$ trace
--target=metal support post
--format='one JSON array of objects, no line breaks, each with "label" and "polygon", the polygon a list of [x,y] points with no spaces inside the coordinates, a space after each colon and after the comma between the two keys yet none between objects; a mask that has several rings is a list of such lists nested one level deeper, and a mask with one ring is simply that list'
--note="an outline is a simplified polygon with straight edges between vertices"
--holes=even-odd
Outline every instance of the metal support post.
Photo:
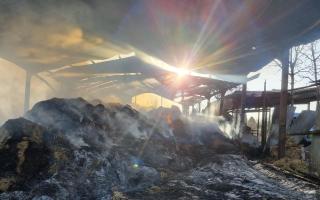
[{"label": "metal support post", "polygon": [[278,152],[278,157],[279,159],[284,157],[285,155],[286,134],[286,129],[287,113],[288,93],[288,79],[289,59],[289,51],[287,48],[282,54],[281,58],[282,68],[282,72],[281,93],[280,100],[279,121],[279,131]]},{"label": "metal support post", "polygon": [[30,72],[27,71],[26,74],[25,90],[24,106],[24,113],[26,113],[29,109],[30,104],[30,100],[31,80],[32,76]]}]

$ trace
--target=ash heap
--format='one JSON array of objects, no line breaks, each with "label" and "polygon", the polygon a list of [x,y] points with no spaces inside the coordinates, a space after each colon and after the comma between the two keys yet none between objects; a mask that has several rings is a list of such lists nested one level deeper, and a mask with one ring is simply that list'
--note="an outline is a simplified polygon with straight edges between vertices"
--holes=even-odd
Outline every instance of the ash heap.
[{"label": "ash heap", "polygon": [[144,115],[126,105],[114,104],[103,105],[101,104],[93,105],[80,98],[76,99],[60,99],[56,98],[37,103],[24,117],[7,121],[0,130],[0,199],[31,199],[35,200],[100,199],[110,200],[131,199],[282,199],[305,199],[314,197],[304,192],[293,190],[266,176],[250,164],[240,153],[238,146],[231,140],[224,136],[217,126],[195,121],[184,119],[179,115],[179,111],[174,109],[160,109]]}]

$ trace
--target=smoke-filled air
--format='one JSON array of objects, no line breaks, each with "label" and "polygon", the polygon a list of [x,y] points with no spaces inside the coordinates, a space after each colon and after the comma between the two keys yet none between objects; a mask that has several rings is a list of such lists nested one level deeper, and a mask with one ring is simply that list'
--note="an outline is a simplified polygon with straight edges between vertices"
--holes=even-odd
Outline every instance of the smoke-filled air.
[{"label": "smoke-filled air", "polygon": [[292,1],[216,0],[0,0],[0,200],[136,200],[277,199],[319,199],[320,191],[320,136],[320,94],[318,77],[320,70],[320,4],[319,0]]}]

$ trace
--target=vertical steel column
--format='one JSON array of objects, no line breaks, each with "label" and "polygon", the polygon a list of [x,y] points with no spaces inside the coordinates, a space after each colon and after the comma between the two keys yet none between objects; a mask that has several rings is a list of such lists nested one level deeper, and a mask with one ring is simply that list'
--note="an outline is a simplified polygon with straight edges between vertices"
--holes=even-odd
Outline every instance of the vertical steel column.
[{"label": "vertical steel column", "polygon": [[223,111],[224,101],[226,91],[224,90],[221,91],[221,96],[219,108],[219,115],[223,115]]},{"label": "vertical steel column", "polygon": [[262,148],[264,148],[266,143],[266,136],[267,118],[266,101],[266,80],[264,83],[263,101],[262,120],[262,124],[261,139],[261,144]]},{"label": "vertical steel column", "polygon": [[181,98],[182,108],[182,112],[185,117],[187,115],[186,112],[187,114],[185,102],[184,89],[182,89],[181,92],[181,96],[182,100]]},{"label": "vertical steel column", "polygon": [[242,133],[244,129],[245,123],[245,114],[246,100],[247,84],[243,84],[242,87],[241,103],[240,118],[240,133]]},{"label": "vertical steel column", "polygon": [[260,108],[258,108],[258,114],[257,127],[257,135],[258,143],[260,140],[259,141],[259,136],[260,122]]},{"label": "vertical steel column", "polygon": [[271,107],[267,108],[269,109],[269,113],[268,124],[268,131],[270,134],[271,130],[271,126],[272,124],[271,117]]},{"label": "vertical steel column", "polygon": [[238,109],[235,109],[235,121],[234,126],[237,130],[238,126],[238,119],[239,115],[238,117],[239,113]]},{"label": "vertical steel column", "polygon": [[32,76],[30,72],[26,71],[26,75],[25,90],[24,105],[24,113],[26,113],[29,109],[30,104],[30,100],[31,80]]},{"label": "vertical steel column", "polygon": [[211,97],[209,96],[207,96],[207,114],[210,115],[211,113],[210,108],[211,110],[211,102],[210,101]]},{"label": "vertical steel column", "polygon": [[279,131],[278,152],[278,157],[279,159],[284,157],[285,155],[286,134],[286,129],[287,113],[288,93],[288,79],[289,59],[289,51],[287,48],[282,54],[281,58],[282,68],[282,72],[281,93],[280,99],[279,118]]}]

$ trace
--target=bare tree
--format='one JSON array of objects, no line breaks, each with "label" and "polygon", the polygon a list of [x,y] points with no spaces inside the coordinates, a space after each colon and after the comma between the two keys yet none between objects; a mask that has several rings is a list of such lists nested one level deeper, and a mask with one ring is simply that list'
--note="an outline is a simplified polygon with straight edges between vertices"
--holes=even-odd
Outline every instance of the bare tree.
[{"label": "bare tree", "polygon": [[[320,40],[316,40],[316,41],[310,43],[304,46],[307,47],[304,49],[306,50],[301,53],[304,55],[306,63],[306,72],[303,76],[303,78],[309,79],[309,81],[318,84],[318,79],[320,71],[319,69],[320,67]],[[319,96],[320,98],[319,88],[317,84],[317,104],[319,104]]]},{"label": "bare tree", "polygon": [[[304,46],[298,46],[291,48],[289,51],[289,73],[290,81],[291,97],[293,97],[293,90],[295,87],[295,83],[297,82],[296,78],[298,74],[306,72],[305,68],[303,67],[302,54],[304,50]],[[282,65],[280,61],[276,60],[275,61],[276,65],[282,68]],[[293,106],[294,102],[293,98],[291,98],[291,106]]]}]

